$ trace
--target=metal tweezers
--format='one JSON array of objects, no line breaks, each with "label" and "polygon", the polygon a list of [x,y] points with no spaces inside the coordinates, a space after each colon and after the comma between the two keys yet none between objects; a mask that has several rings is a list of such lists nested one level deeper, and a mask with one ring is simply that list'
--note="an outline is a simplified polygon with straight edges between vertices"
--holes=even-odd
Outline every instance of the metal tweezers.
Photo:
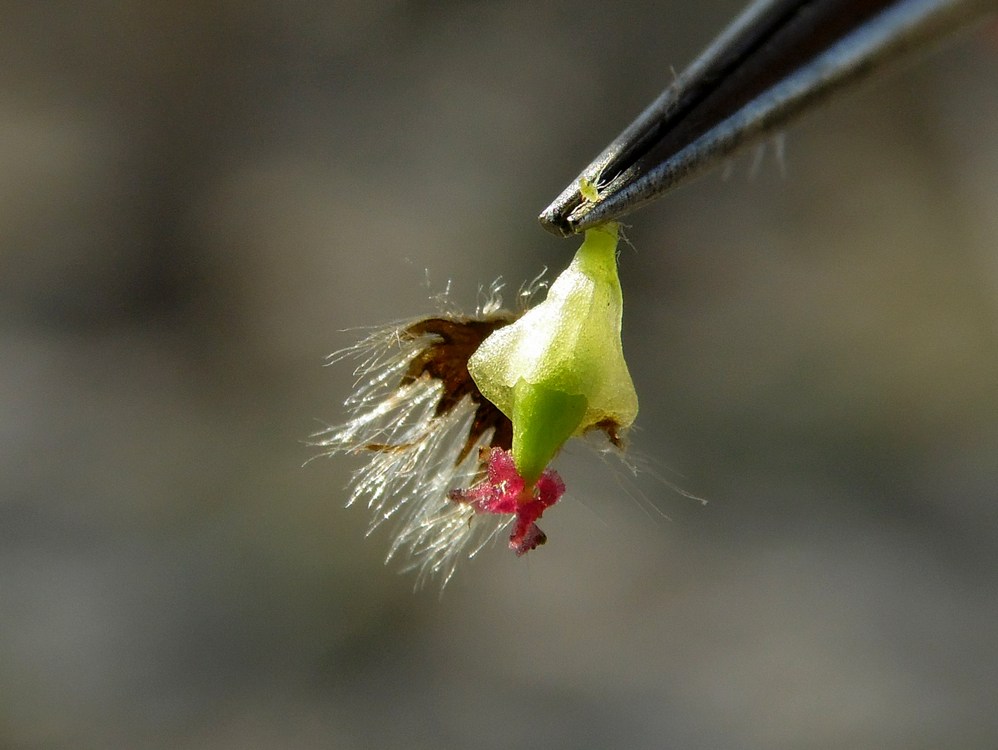
[{"label": "metal tweezers", "polygon": [[543,227],[556,234],[567,236],[626,215],[727,158],[741,148],[757,142],[780,130],[793,118],[840,89],[849,86],[896,59],[998,9],[998,0],[756,0],[630,125],[538,217]]}]

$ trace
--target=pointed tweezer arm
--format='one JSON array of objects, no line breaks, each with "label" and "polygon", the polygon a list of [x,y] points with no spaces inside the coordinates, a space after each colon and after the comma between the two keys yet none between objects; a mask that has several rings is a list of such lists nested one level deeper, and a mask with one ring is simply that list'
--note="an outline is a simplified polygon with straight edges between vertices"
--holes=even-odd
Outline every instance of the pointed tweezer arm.
[{"label": "pointed tweezer arm", "polygon": [[756,0],[612,143],[581,173],[538,218],[550,232],[567,236],[626,215],[747,146],[768,136],[832,93],[858,80],[898,58],[998,8],[998,0]]}]

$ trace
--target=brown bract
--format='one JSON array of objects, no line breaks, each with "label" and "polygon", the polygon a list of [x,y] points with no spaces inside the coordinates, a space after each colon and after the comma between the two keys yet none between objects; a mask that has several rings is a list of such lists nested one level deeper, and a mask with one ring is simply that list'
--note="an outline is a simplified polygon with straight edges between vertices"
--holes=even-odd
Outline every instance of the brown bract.
[{"label": "brown bract", "polygon": [[465,444],[455,461],[460,464],[487,429],[494,428],[489,446],[510,450],[512,443],[512,422],[496,406],[483,397],[468,371],[468,360],[487,336],[497,329],[514,322],[516,316],[505,312],[481,319],[459,318],[427,318],[411,325],[402,332],[414,338],[430,335],[436,338],[411,361],[399,385],[404,386],[421,377],[428,377],[442,382],[443,391],[436,408],[436,415],[440,416],[449,412],[466,396],[476,404],[475,415]]}]

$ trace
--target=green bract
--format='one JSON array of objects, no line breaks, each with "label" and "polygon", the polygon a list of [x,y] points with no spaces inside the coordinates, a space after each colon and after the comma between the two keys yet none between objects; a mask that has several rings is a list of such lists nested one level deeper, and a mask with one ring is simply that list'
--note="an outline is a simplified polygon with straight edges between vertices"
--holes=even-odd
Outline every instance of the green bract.
[{"label": "green bract", "polygon": [[498,407],[513,423],[512,451],[517,469],[527,482],[534,482],[567,439],[597,426],[615,429],[628,427],[637,415],[637,397],[623,355],[621,340],[622,296],[616,266],[617,224],[609,224],[586,231],[585,240],[569,267],[552,284],[545,300],[513,323],[499,329],[486,338],[467,363],[469,371],[482,395]]}]

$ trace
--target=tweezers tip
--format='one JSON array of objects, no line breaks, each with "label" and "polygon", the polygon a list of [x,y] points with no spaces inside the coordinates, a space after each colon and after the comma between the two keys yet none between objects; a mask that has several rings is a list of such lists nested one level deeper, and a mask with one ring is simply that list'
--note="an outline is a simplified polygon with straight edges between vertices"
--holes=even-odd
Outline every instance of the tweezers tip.
[{"label": "tweezers tip", "polygon": [[538,215],[538,221],[543,228],[550,233],[560,237],[568,237],[575,233],[571,226],[557,211],[550,207]]}]

